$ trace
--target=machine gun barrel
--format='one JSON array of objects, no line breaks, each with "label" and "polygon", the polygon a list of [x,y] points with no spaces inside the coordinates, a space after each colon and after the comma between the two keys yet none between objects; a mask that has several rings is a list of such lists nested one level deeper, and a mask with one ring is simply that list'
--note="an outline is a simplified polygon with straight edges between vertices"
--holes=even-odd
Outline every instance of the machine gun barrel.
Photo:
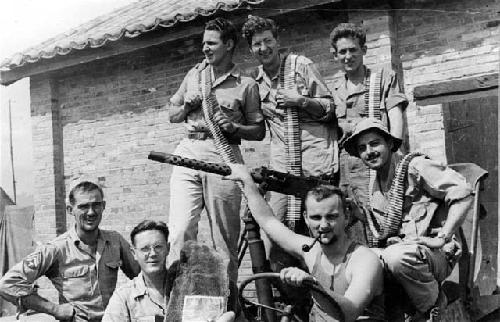
[{"label": "machine gun barrel", "polygon": [[[255,182],[259,184],[263,184],[265,190],[278,192],[283,194],[292,195],[302,198],[306,195],[309,190],[320,184],[333,184],[328,180],[316,177],[308,177],[298,176],[269,169],[265,167],[252,169],[251,174]],[[231,170],[229,166],[221,163],[212,163],[184,157],[173,154],[152,151],[147,158],[162,163],[168,163],[174,165],[187,167],[193,169],[225,176],[231,174]]]}]

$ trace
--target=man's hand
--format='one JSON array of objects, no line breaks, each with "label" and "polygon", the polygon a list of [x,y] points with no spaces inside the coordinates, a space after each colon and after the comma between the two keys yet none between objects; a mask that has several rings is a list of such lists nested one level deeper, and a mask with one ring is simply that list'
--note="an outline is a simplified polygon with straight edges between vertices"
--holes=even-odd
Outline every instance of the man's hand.
[{"label": "man's hand", "polygon": [[231,311],[230,311],[223,314],[215,320],[208,320],[208,322],[233,322],[235,318],[235,313]]},{"label": "man's hand", "polygon": [[426,246],[432,249],[438,249],[442,248],[445,244],[445,240],[443,239],[444,238],[419,236],[420,237],[415,237],[404,241],[406,241],[413,242],[422,245]]},{"label": "man's hand", "polygon": [[184,97],[184,105],[187,113],[195,110],[201,107],[202,101],[202,99],[199,93],[193,92],[187,92]]},{"label": "man's hand", "polygon": [[239,181],[244,183],[249,182],[253,182],[253,178],[252,178],[250,173],[246,166],[242,164],[228,163],[230,164],[228,164],[231,169],[231,174],[227,176],[223,177],[223,179],[228,180]]},{"label": "man's hand", "polygon": [[296,108],[302,106],[302,105],[304,101],[305,97],[297,93],[296,89],[290,90],[292,89],[279,89],[277,92],[276,96],[277,108],[283,109],[286,108]]},{"label": "man's hand", "polygon": [[214,120],[217,125],[221,128],[221,130],[227,133],[232,134],[236,132],[237,128],[237,126],[231,121],[229,119],[225,114],[219,111],[217,111],[214,115]]},{"label": "man's hand", "polygon": [[58,305],[54,316],[57,320],[66,321],[71,321],[75,313],[75,309],[74,309],[73,305],[72,305],[68,303],[66,303]]},{"label": "man's hand", "polygon": [[288,267],[281,270],[280,275],[281,281],[294,286],[301,286],[304,281],[310,281],[314,282],[316,280],[311,275],[304,271],[298,268],[294,267]]}]

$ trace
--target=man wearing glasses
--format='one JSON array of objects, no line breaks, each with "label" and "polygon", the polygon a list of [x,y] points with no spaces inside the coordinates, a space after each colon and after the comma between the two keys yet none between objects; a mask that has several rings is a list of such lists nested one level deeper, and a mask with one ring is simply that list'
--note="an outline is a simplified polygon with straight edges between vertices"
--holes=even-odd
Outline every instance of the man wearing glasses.
[{"label": "man wearing glasses", "polygon": [[[136,277],[139,272],[139,267],[133,256],[128,243],[118,232],[98,229],[106,205],[102,189],[97,185],[86,180],[76,185],[70,192],[67,213],[75,217],[75,225],[67,232],[39,248],[9,270],[0,281],[0,295],[10,302],[16,303],[24,309],[30,309],[40,312],[50,314],[59,320],[84,321],[101,321],[104,311],[115,288],[119,268],[130,278]],[[51,302],[37,294],[35,282],[40,276],[46,276],[52,283],[59,294],[59,304]]]},{"label": "man wearing glasses", "polygon": [[[141,273],[134,279],[115,291],[104,314],[103,322],[159,321],[164,321],[167,307],[174,280],[176,274],[169,274],[166,268],[166,259],[169,252],[169,246],[168,242],[169,230],[165,223],[160,221],[144,220],[135,227],[129,235],[133,246],[132,251],[141,268]],[[234,313],[228,312],[219,317],[218,322],[226,322],[233,321]]]}]

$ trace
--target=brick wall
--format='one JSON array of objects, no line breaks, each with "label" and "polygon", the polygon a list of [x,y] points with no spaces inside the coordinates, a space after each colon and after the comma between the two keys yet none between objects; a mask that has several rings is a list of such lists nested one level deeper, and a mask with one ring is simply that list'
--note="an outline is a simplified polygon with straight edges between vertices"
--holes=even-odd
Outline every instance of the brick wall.
[{"label": "brick wall", "polygon": [[[405,1],[399,10],[395,10],[395,19],[397,26],[397,42],[404,72],[404,79],[405,91],[410,99],[413,95],[413,90],[416,86],[454,79],[464,78],[498,72],[498,60],[499,56],[500,32],[498,13],[500,9],[500,2],[493,0],[469,1],[448,0],[444,1],[424,0],[422,1]],[[410,146],[414,149],[424,152],[435,158],[446,161],[442,110],[440,105],[420,106],[412,102],[407,111],[409,130]]]}]

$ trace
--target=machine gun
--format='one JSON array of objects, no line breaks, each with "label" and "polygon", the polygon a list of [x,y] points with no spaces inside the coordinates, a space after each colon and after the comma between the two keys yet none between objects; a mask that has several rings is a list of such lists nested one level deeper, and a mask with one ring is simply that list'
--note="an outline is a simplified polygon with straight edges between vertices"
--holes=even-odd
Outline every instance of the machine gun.
[{"label": "machine gun", "polygon": [[[304,177],[276,171],[263,167],[252,169],[251,174],[255,182],[258,183],[262,192],[268,191],[272,191],[304,198],[309,190],[320,184],[332,184],[332,181],[319,177]],[[245,230],[238,246],[239,258],[240,265],[247,248],[249,248],[252,265],[254,276],[260,276],[271,271],[265,253],[264,245],[260,236],[260,229],[258,225],[248,209],[242,219],[245,224]],[[172,154],[160,152],[150,152],[148,159],[163,163],[168,163],[173,165],[187,167],[193,169],[225,176],[231,174],[231,170],[229,166],[221,163],[213,163],[187,158]],[[261,307],[266,309],[262,316],[252,321],[260,321],[273,322],[277,320],[274,314],[277,310],[272,309],[274,303],[272,290],[269,282],[259,277],[255,280],[257,295]],[[288,321],[287,316],[293,315],[293,312],[287,312],[281,311],[282,321]],[[244,304],[243,309],[247,318],[254,315],[250,308],[246,309]],[[303,245],[303,251],[308,252],[318,239],[317,237],[311,245]],[[248,301],[244,303],[255,304]]]},{"label": "machine gun", "polygon": [[[309,190],[321,184],[333,184],[333,182],[321,177],[310,177],[298,176],[269,169],[263,166],[251,170],[251,175],[255,182],[259,184],[261,189],[268,191],[273,191],[288,195],[293,195],[303,199]],[[173,165],[187,167],[193,169],[225,176],[231,174],[231,170],[229,166],[221,163],[211,163],[183,157],[173,154],[158,152],[150,152],[148,159],[164,163],[168,163]]]}]

